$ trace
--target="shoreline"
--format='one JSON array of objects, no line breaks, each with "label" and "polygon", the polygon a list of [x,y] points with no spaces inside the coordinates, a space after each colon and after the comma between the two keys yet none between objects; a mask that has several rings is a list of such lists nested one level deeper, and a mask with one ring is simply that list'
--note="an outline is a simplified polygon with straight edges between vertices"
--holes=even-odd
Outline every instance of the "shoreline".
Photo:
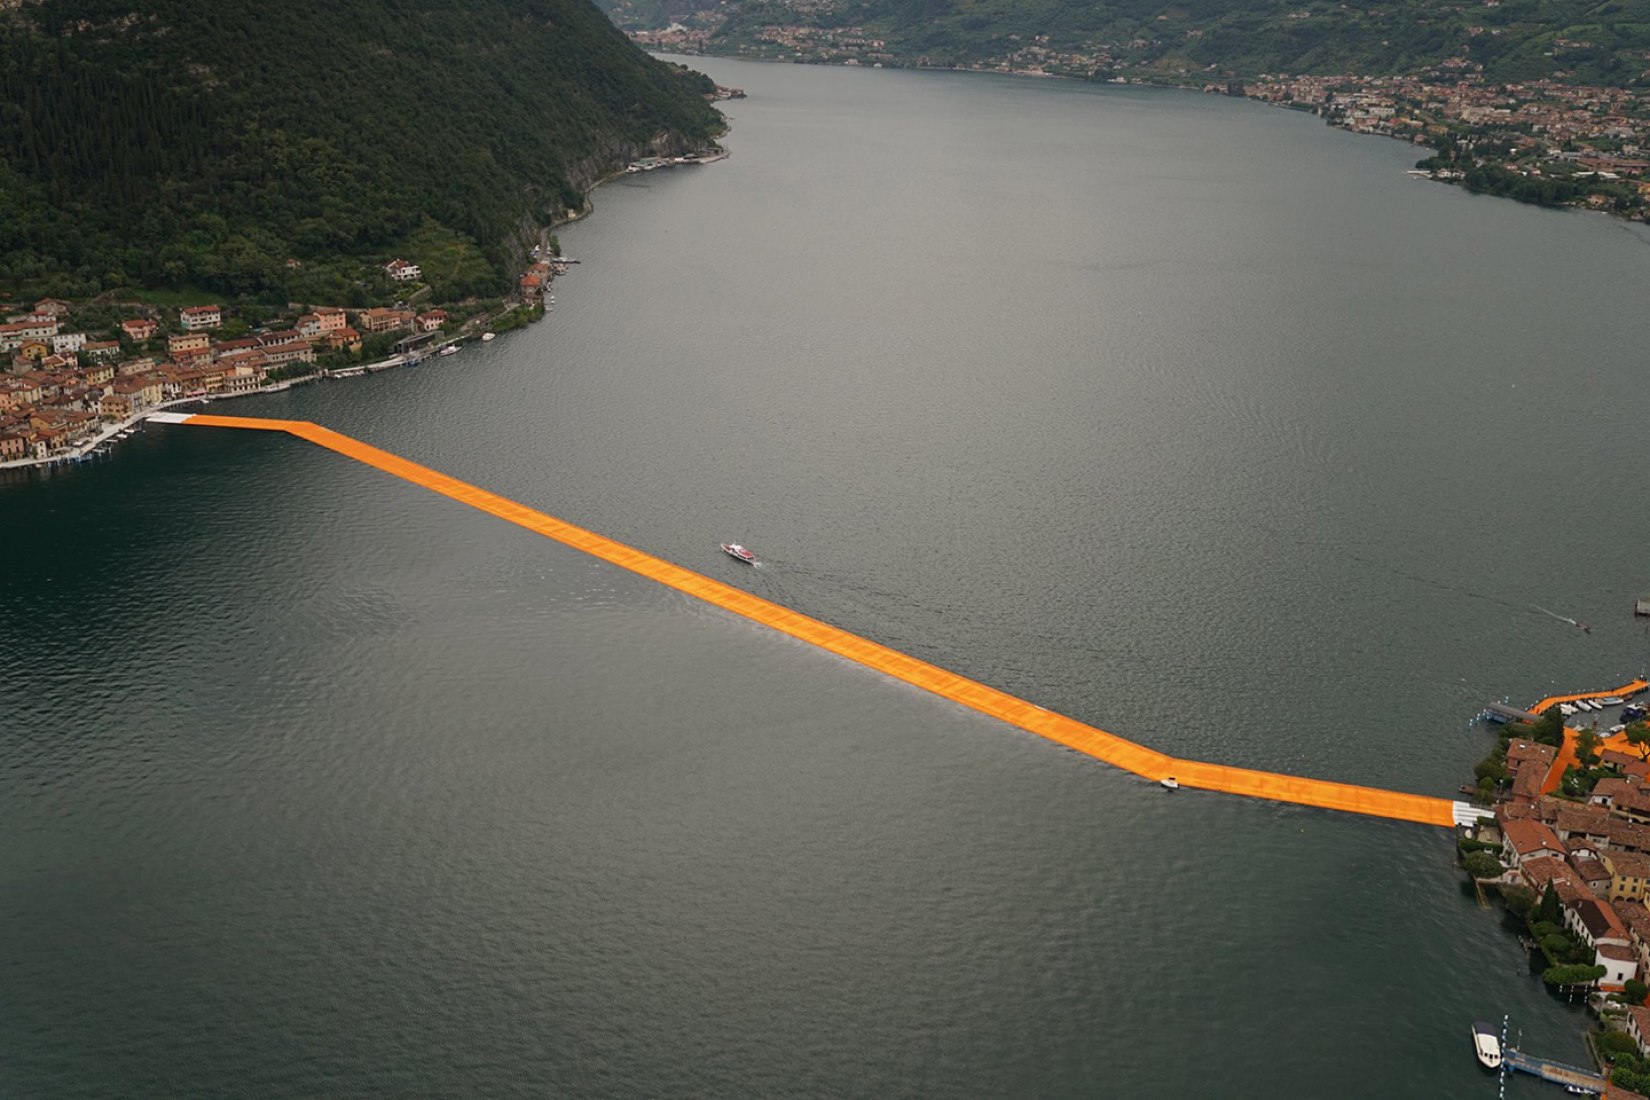
[{"label": "shoreline", "polygon": [[[1634,791],[1642,789],[1650,764],[1633,752],[1627,724],[1645,711],[1632,700],[1650,690],[1650,681],[1642,675],[1614,689],[1548,694],[1524,710],[1492,703],[1477,718],[1495,724],[1497,745],[1475,769],[1480,784],[1471,794],[1483,817],[1457,830],[1456,864],[1466,872],[1483,908],[1491,908],[1486,895],[1497,896],[1529,956],[1530,974],[1551,992],[1584,990],[1590,1015],[1585,1034],[1598,1074],[1579,1067],[1559,1067],[1590,1078],[1585,1084],[1602,1093],[1618,1074],[1637,1075],[1639,1063],[1620,1046],[1641,1016],[1647,1021],[1645,960],[1650,949],[1650,900],[1640,884],[1629,888],[1627,874],[1650,865],[1650,834]],[[1570,726],[1572,715],[1601,714],[1612,708],[1623,709],[1585,725]],[[1618,720],[1606,734],[1598,725]]]},{"label": "shoreline", "polygon": [[[370,363],[359,363],[344,367],[318,369],[309,374],[242,391],[191,395],[165,400],[100,428],[92,437],[70,449],[41,458],[29,458],[0,461],[0,473],[53,468],[84,463],[100,457],[111,457],[120,433],[141,425],[151,414],[190,405],[207,405],[216,401],[274,394],[316,382],[352,379],[417,364],[431,358],[442,358],[443,349],[462,347],[467,341],[462,334],[454,334],[410,358],[401,354]],[[643,168],[630,161],[593,182],[585,193],[584,207],[575,214],[553,223],[540,232],[539,248],[547,250],[547,238],[556,227],[585,219],[595,213],[594,192],[606,182],[645,171],[715,163],[730,158],[731,152],[717,143],[707,150],[693,154],[691,158],[661,160]],[[492,323],[535,302],[511,296],[496,315],[467,322],[465,328]],[[510,328],[514,329],[537,322],[554,309],[554,294],[546,284],[536,314]]]},{"label": "shoreline", "polygon": [[[1429,140],[1416,143],[1415,136],[1352,125],[1354,120],[1333,114],[1317,106],[1250,93],[1248,87],[1259,87],[1274,79],[1363,80],[1355,74],[1312,78],[1254,78],[1227,82],[1245,90],[1236,96],[1207,82],[1182,82],[1119,76],[1104,80],[1072,73],[1022,69],[1004,69],[949,65],[926,65],[897,60],[870,63],[755,56],[703,51],[684,52],[682,46],[662,46],[637,42],[655,56],[682,58],[707,58],[744,62],[818,66],[824,68],[936,72],[1063,80],[1086,84],[1179,91],[1251,100],[1270,107],[1314,115],[1327,127],[1363,137],[1386,137],[1412,147],[1421,153],[1414,165],[1437,158],[1443,150],[1440,143]],[[1598,213],[1627,224],[1650,225],[1650,214],[1640,209],[1614,209],[1594,190],[1568,200],[1556,202],[1542,201],[1484,187],[1468,186],[1464,169],[1421,169],[1411,166],[1411,177],[1457,186],[1469,194],[1504,199],[1539,209]],[[1518,171],[1511,161],[1485,160],[1479,167],[1528,179],[1530,174]],[[1650,172],[1643,177],[1642,193],[1650,197]],[[1376,78],[1380,80],[1415,79],[1402,75]],[[1537,170],[1535,178],[1563,179],[1568,177],[1545,177]],[[1630,176],[1621,182],[1635,182]]]},{"label": "shoreline", "polygon": [[[169,399],[135,412],[123,420],[105,425],[90,439],[69,450],[41,458],[18,459],[0,462],[0,471],[14,471],[72,465],[111,455],[112,451],[98,454],[98,448],[122,442],[117,437],[121,432],[143,423],[151,414],[190,405],[208,405],[215,402],[276,394],[321,381],[347,380],[417,363],[440,354],[434,353],[412,360],[398,356],[368,364],[358,364],[343,368],[319,369],[311,373],[247,390],[191,395]],[[438,348],[457,345],[457,338],[433,346]]]}]

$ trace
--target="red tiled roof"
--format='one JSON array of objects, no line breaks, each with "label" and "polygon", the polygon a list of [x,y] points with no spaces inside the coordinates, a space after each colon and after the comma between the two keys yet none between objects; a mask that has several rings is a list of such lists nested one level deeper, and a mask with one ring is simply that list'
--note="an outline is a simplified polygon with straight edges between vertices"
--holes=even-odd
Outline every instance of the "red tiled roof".
[{"label": "red tiled roof", "polygon": [[1506,821],[1502,832],[1520,858],[1543,850],[1552,852],[1562,857],[1567,854],[1563,844],[1553,830],[1541,822],[1525,819]]}]

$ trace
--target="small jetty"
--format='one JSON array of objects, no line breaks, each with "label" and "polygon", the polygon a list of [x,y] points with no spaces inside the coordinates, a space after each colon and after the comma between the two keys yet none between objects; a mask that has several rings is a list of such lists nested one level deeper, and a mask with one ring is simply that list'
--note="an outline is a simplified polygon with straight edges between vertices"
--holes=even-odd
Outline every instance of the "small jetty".
[{"label": "small jetty", "polygon": [[1549,1060],[1536,1057],[1514,1049],[1509,1049],[1505,1052],[1504,1065],[1514,1070],[1537,1076],[1552,1083],[1585,1090],[1600,1095],[1604,1094],[1607,1084],[1606,1079],[1596,1073]]},{"label": "small jetty", "polygon": [[1540,715],[1522,709],[1499,703],[1489,703],[1480,716],[1488,722],[1499,724],[1518,722],[1534,723],[1540,720]]}]

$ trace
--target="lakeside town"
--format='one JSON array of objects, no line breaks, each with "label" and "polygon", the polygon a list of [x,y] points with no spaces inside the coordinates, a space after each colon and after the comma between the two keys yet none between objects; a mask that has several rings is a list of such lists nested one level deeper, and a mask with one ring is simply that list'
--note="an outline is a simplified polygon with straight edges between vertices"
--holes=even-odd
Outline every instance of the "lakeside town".
[{"label": "lakeside town", "polygon": [[[1477,767],[1474,799],[1488,810],[1478,822],[1463,829],[1458,841],[1461,861],[1479,891],[1500,894],[1507,923],[1530,952],[1533,968],[1555,995],[1584,994],[1600,1025],[1588,1042],[1611,1097],[1631,1098],[1650,1093],[1650,898],[1650,708],[1630,701],[1650,686],[1640,679],[1616,691],[1562,697],[1538,702],[1539,713],[1493,704],[1483,716],[1500,727],[1496,746]],[[1584,726],[1569,726],[1590,711],[1596,715]],[[1601,734],[1597,723],[1619,718]]]},{"label": "lakeside town", "polygon": [[[1650,94],[1622,88],[1564,83],[1562,68],[1552,78],[1505,84],[1485,80],[1481,64],[1457,56],[1411,76],[1263,74],[1251,81],[1225,80],[1191,65],[1134,65],[1130,56],[1159,43],[1142,39],[1112,44],[1058,45],[1045,34],[1024,39],[1012,34],[1013,49],[971,62],[943,62],[926,54],[904,57],[862,26],[815,26],[800,20],[814,10],[808,0],[792,0],[787,7],[799,21],[761,25],[749,41],[730,45],[716,38],[724,17],[715,10],[699,12],[663,30],[631,30],[630,37],[646,49],[683,54],[718,54],[803,63],[880,67],[904,66],[1179,87],[1255,99],[1280,107],[1311,111],[1332,125],[1357,133],[1387,136],[1437,150],[1416,173],[1481,191],[1544,205],[1585,207],[1639,220],[1650,213]],[[1560,38],[1551,43],[1554,56],[1591,49],[1592,42]],[[1497,34],[1498,30],[1475,27],[1472,34]]]},{"label": "lakeside town", "polygon": [[283,311],[199,303],[168,311],[146,303],[40,299],[29,305],[1,303],[0,354],[7,356],[0,377],[0,466],[43,465],[79,458],[150,412],[175,404],[267,392],[323,377],[351,377],[451,351],[468,338],[491,339],[494,334],[537,319],[553,306],[552,280],[576,262],[554,254],[541,244],[517,282],[517,294],[502,301],[468,301],[420,309],[421,266],[398,256],[381,265],[384,277],[406,294],[395,305],[350,309],[329,305],[293,304]]}]

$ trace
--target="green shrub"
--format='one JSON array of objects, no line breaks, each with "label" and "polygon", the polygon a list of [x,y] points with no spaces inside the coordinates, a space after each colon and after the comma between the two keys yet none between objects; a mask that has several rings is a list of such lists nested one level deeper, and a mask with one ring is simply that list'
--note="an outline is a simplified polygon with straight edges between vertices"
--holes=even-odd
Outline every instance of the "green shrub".
[{"label": "green shrub", "polygon": [[1466,855],[1463,861],[1463,865],[1469,874],[1476,879],[1486,879],[1499,877],[1503,869],[1499,859],[1489,851],[1475,851]]}]

